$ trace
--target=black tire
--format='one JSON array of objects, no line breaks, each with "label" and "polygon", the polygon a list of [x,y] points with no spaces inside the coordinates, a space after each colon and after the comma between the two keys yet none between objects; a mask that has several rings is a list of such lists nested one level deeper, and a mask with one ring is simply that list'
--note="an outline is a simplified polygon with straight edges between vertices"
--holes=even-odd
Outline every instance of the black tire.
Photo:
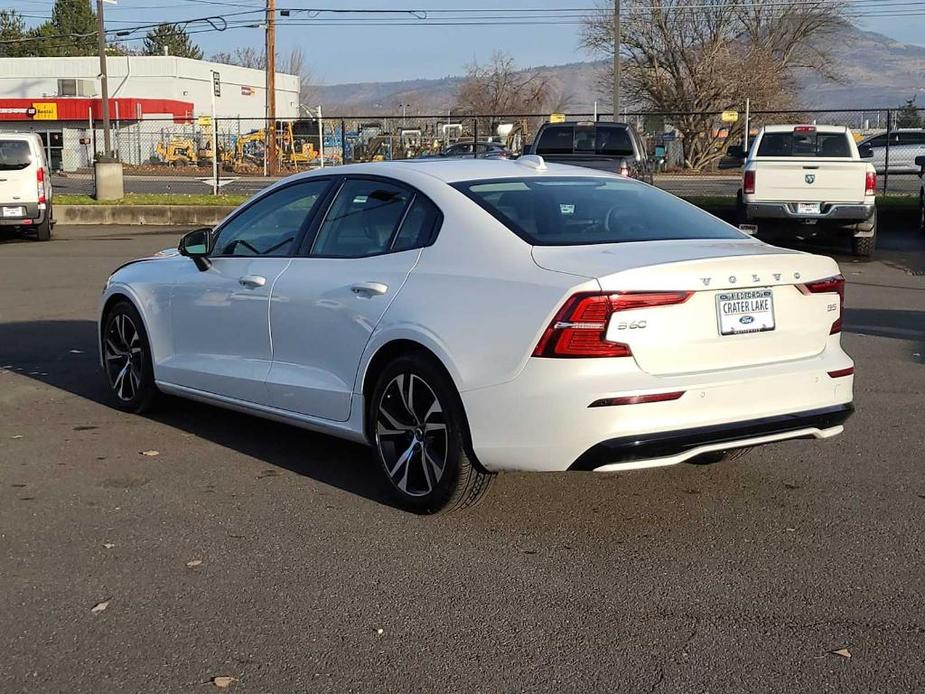
[{"label": "black tire", "polygon": [[44,220],[39,224],[35,228],[36,239],[39,241],[47,241],[51,239],[52,233],[52,209],[50,205],[47,207]]},{"label": "black tire", "polygon": [[151,409],[159,395],[154,379],[150,345],[142,319],[136,308],[129,301],[120,301],[111,307],[103,321],[102,344],[104,371],[111,396],[116,407],[128,412],[141,413]]},{"label": "black tire", "polygon": [[872,256],[876,244],[877,224],[877,214],[875,209],[871,219],[855,226],[855,231],[867,231],[871,232],[871,236],[858,237],[856,236],[852,237],[852,254],[856,257],[868,258]]},{"label": "black tire", "polygon": [[478,467],[472,454],[468,426],[461,400],[455,387],[443,368],[427,355],[412,354],[393,359],[378,377],[367,411],[367,427],[378,464],[393,498],[400,507],[421,514],[449,513],[473,506],[485,495],[493,476]]}]

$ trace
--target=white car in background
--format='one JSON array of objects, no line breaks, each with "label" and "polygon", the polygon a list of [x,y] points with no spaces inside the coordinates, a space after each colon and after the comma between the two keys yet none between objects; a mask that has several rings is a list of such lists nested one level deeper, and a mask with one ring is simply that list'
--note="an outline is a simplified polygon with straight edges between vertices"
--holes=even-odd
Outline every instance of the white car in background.
[{"label": "white car in background", "polygon": [[1,133],[0,138],[0,226],[14,227],[33,234],[38,241],[48,241],[51,237],[54,224],[52,208],[52,188],[42,140],[37,133]]},{"label": "white car in background", "polygon": [[658,466],[792,438],[828,438],[840,433],[852,409],[853,363],[839,345],[844,280],[830,258],[768,246],[665,192],[615,174],[546,163],[535,155],[514,161],[430,160],[353,165],[293,176],[262,192],[213,229],[189,232],[176,250],[124,265],[109,278],[101,301],[99,331],[102,364],[117,406],[139,413],[162,391],[370,444],[388,485],[402,506],[424,513],[463,507],[479,499],[496,471],[624,470]]},{"label": "white car in background", "polygon": [[925,129],[919,128],[898,128],[889,133],[883,132],[866,137],[857,144],[860,149],[868,149],[873,153],[870,161],[879,175],[887,172],[887,149],[889,149],[889,174],[918,174],[919,168],[915,163],[916,158],[925,154]]}]

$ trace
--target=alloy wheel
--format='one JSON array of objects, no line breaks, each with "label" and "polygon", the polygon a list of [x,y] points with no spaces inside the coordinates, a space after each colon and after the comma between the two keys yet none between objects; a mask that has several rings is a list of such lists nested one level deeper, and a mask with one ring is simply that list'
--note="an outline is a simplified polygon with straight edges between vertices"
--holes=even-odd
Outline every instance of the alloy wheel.
[{"label": "alloy wheel", "polygon": [[448,434],[443,407],[433,389],[419,376],[413,373],[403,373],[394,377],[383,391],[377,410],[375,435],[377,448],[386,473],[399,491],[412,497],[421,497],[430,494],[440,482],[447,468]]},{"label": "alloy wheel", "polygon": [[142,382],[142,369],[144,358],[140,334],[132,319],[124,313],[117,313],[110,321],[104,340],[104,356],[105,366],[110,385],[117,398],[124,402],[130,402],[137,394]]}]

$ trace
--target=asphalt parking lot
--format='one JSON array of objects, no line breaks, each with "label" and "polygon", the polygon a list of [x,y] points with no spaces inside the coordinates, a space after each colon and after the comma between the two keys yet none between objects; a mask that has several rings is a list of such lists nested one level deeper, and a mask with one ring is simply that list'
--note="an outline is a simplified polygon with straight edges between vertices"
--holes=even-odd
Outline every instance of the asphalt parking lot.
[{"label": "asphalt parking lot", "polygon": [[848,284],[844,345],[857,362],[856,413],[841,436],[826,442],[792,441],[762,448],[741,462],[611,474],[502,475],[485,502],[466,515],[422,519],[389,506],[362,446],[177,399],[147,418],[110,409],[97,363],[94,321],[98,297],[108,273],[124,261],[176,243],[178,233],[154,228],[58,228],[51,244],[4,238],[0,246],[0,692],[209,692],[212,677],[231,677],[233,692],[913,692],[925,689],[925,236],[907,228],[883,229],[877,257],[870,263],[839,256]]}]

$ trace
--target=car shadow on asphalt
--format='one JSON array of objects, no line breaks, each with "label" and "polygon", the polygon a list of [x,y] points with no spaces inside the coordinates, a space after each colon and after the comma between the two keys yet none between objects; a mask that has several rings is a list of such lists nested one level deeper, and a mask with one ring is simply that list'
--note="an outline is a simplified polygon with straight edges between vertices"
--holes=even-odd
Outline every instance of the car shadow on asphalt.
[{"label": "car shadow on asphalt", "polygon": [[[167,396],[154,411],[144,416],[148,419],[198,437],[276,467],[283,468],[326,484],[388,506],[394,506],[373,462],[367,447],[330,436],[200,403]],[[62,320],[0,323],[0,367],[108,407],[112,406],[98,358],[95,322],[86,320]]]}]

